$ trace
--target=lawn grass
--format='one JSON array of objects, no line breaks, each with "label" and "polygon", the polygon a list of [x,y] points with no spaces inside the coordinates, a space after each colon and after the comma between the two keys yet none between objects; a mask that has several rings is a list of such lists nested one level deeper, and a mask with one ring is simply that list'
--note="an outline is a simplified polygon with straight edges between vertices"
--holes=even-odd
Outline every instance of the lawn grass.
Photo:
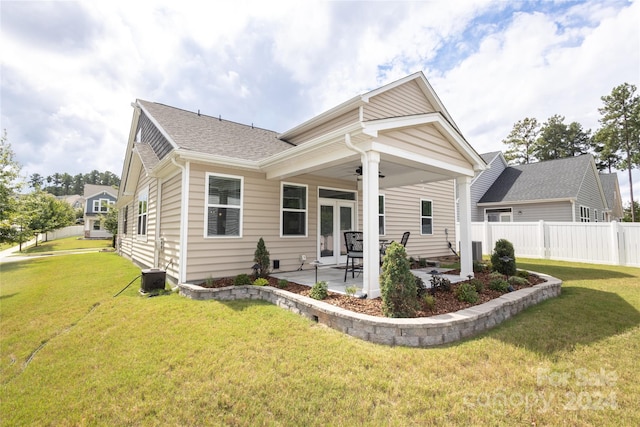
[{"label": "lawn grass", "polygon": [[22,252],[28,254],[38,254],[61,251],[69,251],[89,249],[107,249],[112,247],[112,239],[83,239],[85,238],[75,236],[66,238],[42,242],[38,242],[38,246],[31,246]]},{"label": "lawn grass", "polygon": [[174,294],[149,298],[138,295],[139,280],[114,299],[114,295],[140,273],[139,269],[111,252],[46,258],[2,265],[0,360],[2,393],[0,407],[4,425],[570,425],[640,425],[640,369],[636,360],[640,350],[640,269],[521,259],[517,267],[549,274],[565,280],[562,295],[531,308],[490,331],[460,343],[428,349],[379,346],[347,336],[262,301],[192,301]]}]

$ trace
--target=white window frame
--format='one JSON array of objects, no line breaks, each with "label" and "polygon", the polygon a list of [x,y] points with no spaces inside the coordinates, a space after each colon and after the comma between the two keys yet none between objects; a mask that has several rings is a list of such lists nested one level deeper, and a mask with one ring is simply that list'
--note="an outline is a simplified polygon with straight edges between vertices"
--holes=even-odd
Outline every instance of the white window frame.
[{"label": "white window frame", "polygon": [[498,223],[503,222],[502,220],[502,216],[504,215],[509,217],[509,221],[507,222],[513,222],[513,208],[511,207],[508,207],[504,208],[485,208],[484,213],[484,215],[485,221],[489,222],[488,219],[488,213],[497,213],[499,221],[497,221]]},{"label": "white window frame", "polygon": [[[309,228],[308,226],[309,216],[309,190],[308,186],[309,185],[289,182],[281,182],[280,189],[280,238],[304,238],[308,237],[308,232]],[[288,208],[284,208],[284,186],[305,188],[305,205],[304,209]],[[284,229],[283,224],[285,212],[291,212],[304,213],[304,234],[284,234]]]},{"label": "white window frame", "polygon": [[[105,198],[99,198],[101,199],[97,199],[93,200],[93,212],[102,213],[106,213],[109,211],[109,207],[115,203],[115,202],[109,199]],[[104,207],[104,210],[101,208]]]},{"label": "white window frame", "polygon": [[[149,188],[148,186],[138,193],[138,203],[136,213],[136,236],[141,239],[146,239],[148,234],[148,222],[149,200]],[[145,204],[145,211],[141,213],[141,204],[143,201]],[[140,226],[144,222],[144,233],[141,233]]]},{"label": "white window frame", "polygon": [[[429,199],[421,198],[419,207],[420,221],[419,226],[420,230],[420,234],[425,236],[434,234],[434,203],[432,199]],[[430,218],[431,220],[431,232],[429,233],[424,233],[423,230],[423,219],[425,218]],[[428,216],[422,214],[422,210],[423,202],[429,202],[431,205],[431,214],[432,215]]]},{"label": "white window frame", "polygon": [[580,205],[580,222],[591,222],[591,215],[590,208],[586,206],[582,205]]},{"label": "white window frame", "polygon": [[[242,176],[224,174],[211,172],[207,172],[205,175],[205,183],[204,187],[205,191],[204,198],[204,218],[203,237],[207,239],[233,239],[242,238],[243,234],[244,198],[245,191],[244,190],[244,177]],[[208,235],[208,213],[210,207],[214,207],[232,209],[239,209],[239,214],[238,235]],[[211,176],[223,178],[240,180],[240,201],[239,205],[209,204],[209,182]]]},{"label": "white window frame", "polygon": [[[382,233],[379,233],[380,237],[386,235],[386,199],[385,194],[379,194],[378,201],[378,210],[379,224],[378,229],[380,226],[380,217],[382,220]],[[382,213],[380,213],[380,201],[382,198]]]}]

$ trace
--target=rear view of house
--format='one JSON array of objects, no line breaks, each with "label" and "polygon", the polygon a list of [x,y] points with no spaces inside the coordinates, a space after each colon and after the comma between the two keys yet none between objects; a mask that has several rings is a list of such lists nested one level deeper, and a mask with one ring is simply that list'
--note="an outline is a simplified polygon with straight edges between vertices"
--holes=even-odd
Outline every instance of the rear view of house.
[{"label": "rear view of house", "polygon": [[[411,256],[432,257],[448,254],[447,238],[462,242],[462,275],[472,274],[468,194],[472,177],[487,166],[460,132],[421,71],[370,92],[358,96],[282,134],[141,99],[132,104],[134,110],[118,198],[119,219],[118,252],[144,267],[163,268],[174,282],[187,282],[251,272],[256,244],[263,237],[275,269],[285,272],[307,267],[314,258],[326,265],[342,266],[347,261],[343,233],[354,229],[364,232],[363,291],[371,297],[379,296],[378,274],[381,240],[399,240],[405,231],[412,233],[406,249]],[[455,236],[455,190],[461,202],[460,236]]]}]

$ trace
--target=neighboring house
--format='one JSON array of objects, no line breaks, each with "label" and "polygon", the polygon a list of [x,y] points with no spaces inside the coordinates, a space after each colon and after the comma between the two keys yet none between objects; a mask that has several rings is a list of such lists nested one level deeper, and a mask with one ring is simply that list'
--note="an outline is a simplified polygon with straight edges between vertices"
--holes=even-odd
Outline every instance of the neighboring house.
[{"label": "neighboring house", "polygon": [[106,214],[110,206],[114,207],[117,200],[117,196],[118,190],[110,186],[97,185],[89,184],[85,184],[84,189],[85,206],[84,221],[84,232],[85,238],[107,238],[112,237],[112,234],[103,228],[101,221],[101,215]]},{"label": "neighboring house", "polygon": [[605,195],[608,207],[607,211],[603,213],[602,221],[621,221],[624,216],[624,212],[622,204],[622,200],[617,173],[600,173],[599,175]]},{"label": "neighboring house", "polygon": [[[118,252],[145,268],[162,268],[170,280],[183,283],[250,272],[257,243],[263,237],[275,270],[290,271],[307,267],[314,258],[326,265],[342,265],[346,258],[342,232],[353,229],[364,232],[363,291],[370,297],[379,296],[379,254],[381,238],[399,241],[404,231],[412,232],[406,249],[412,256],[433,257],[448,254],[447,233],[461,244],[461,276],[472,274],[469,191],[472,177],[487,165],[466,141],[421,71],[347,101],[283,133],[279,133],[143,100],[136,100],[118,196],[119,221]],[[461,202],[460,236],[455,236],[455,189]]]},{"label": "neighboring house", "polygon": [[[476,195],[484,190],[484,194],[480,197],[472,211],[472,217],[475,221],[504,222],[522,222],[543,220],[550,221],[592,222],[612,220],[604,188],[609,188],[612,183],[603,186],[592,155],[586,154],[579,156],[508,167],[501,152],[482,155],[490,165],[491,169],[481,172],[474,180],[471,191],[472,195]],[[495,178],[493,183],[488,185]]]}]

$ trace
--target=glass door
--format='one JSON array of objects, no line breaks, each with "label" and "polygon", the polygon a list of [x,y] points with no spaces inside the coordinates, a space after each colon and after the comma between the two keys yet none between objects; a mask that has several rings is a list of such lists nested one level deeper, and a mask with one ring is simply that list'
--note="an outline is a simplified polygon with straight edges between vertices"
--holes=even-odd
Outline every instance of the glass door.
[{"label": "glass door", "polygon": [[344,231],[349,231],[354,229],[355,223],[355,202],[342,200],[321,199],[319,205],[319,233],[318,240],[319,260],[324,264],[336,264],[346,262],[346,250],[344,240]]}]

